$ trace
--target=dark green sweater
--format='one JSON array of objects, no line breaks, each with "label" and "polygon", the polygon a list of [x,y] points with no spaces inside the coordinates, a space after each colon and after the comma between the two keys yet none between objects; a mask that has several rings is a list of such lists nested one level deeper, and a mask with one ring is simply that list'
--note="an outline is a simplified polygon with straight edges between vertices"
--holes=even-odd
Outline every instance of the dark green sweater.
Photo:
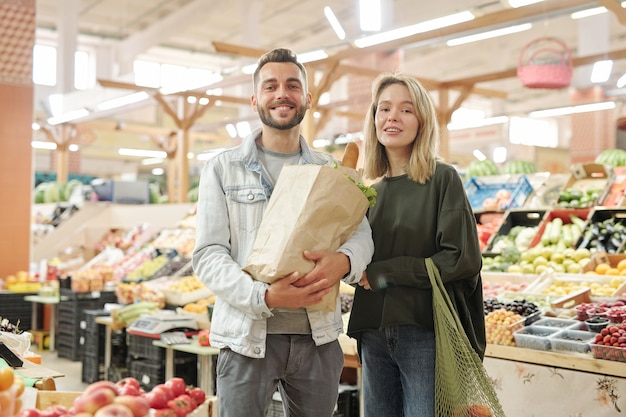
[{"label": "dark green sweater", "polygon": [[366,272],[372,291],[357,287],[347,333],[359,342],[360,331],[381,329],[389,325],[410,324],[433,330],[432,291],[425,265],[425,258],[431,257],[438,268],[447,291],[459,314],[460,320],[475,351],[483,358],[486,343],[481,275],[482,261],[475,218],[465,192],[461,178],[452,166],[439,162],[433,177],[424,185],[410,180],[406,175],[383,179],[374,185],[378,193],[376,205],[368,211],[368,217],[372,230],[375,249],[372,261]]}]

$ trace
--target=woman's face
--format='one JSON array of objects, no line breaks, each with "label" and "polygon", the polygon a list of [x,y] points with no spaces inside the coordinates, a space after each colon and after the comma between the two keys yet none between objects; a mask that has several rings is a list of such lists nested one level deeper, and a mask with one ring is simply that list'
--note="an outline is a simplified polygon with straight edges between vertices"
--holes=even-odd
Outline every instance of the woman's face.
[{"label": "woman's face", "polygon": [[407,87],[402,84],[392,84],[384,88],[380,95],[375,116],[375,124],[378,141],[388,150],[404,150],[410,152],[413,142],[417,135],[419,124],[418,118]]}]

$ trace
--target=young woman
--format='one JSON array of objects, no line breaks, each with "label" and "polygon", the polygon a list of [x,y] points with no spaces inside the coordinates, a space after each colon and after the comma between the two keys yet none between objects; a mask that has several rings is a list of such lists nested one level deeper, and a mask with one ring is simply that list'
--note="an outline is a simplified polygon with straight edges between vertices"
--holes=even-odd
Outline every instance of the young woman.
[{"label": "young woman", "polygon": [[347,333],[356,340],[363,368],[363,388],[365,417],[391,416],[434,417],[434,394],[435,338],[433,329],[432,292],[424,260],[428,257],[432,258],[439,271],[471,343],[480,357],[484,357],[485,339],[481,275],[481,257],[475,219],[460,177],[455,168],[441,161],[438,155],[439,131],[435,107],[425,88],[413,77],[403,74],[381,74],[372,87],[372,101],[364,126],[365,156],[364,171],[369,178],[381,178],[373,185],[377,192],[377,204],[367,212],[375,246],[374,256],[357,287]]}]

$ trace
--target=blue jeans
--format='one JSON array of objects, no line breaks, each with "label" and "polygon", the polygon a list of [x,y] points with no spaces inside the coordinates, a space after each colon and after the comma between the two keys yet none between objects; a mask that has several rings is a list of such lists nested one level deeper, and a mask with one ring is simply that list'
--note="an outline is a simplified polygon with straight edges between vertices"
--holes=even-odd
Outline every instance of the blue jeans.
[{"label": "blue jeans", "polygon": [[343,351],[337,340],[317,347],[310,335],[287,335],[269,334],[267,338],[267,350],[265,358],[252,358],[241,355],[226,348],[221,349],[218,358],[216,370],[217,379],[218,413],[220,417],[266,417],[273,394],[278,386],[282,398],[285,417],[332,417],[338,398],[338,385],[344,361]]},{"label": "blue jeans", "polygon": [[368,331],[363,333],[361,339],[361,351],[364,410],[365,417],[434,417],[435,349],[435,339],[434,332],[410,325],[392,325],[381,331]]}]

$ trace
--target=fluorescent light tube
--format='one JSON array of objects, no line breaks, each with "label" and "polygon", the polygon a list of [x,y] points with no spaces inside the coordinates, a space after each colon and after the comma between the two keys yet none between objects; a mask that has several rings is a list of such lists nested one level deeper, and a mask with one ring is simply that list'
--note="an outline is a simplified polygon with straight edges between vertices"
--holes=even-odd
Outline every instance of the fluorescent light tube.
[{"label": "fluorescent light tube", "polygon": [[597,7],[584,10],[572,13],[570,16],[573,19],[580,19],[596,15],[602,14],[607,12],[607,9],[605,7],[601,6],[602,7]]},{"label": "fluorescent light tube", "polygon": [[140,91],[127,95],[108,100],[100,103],[95,108],[100,111],[108,110],[139,102],[145,100],[150,96],[144,91]]},{"label": "fluorescent light tube", "polygon": [[299,63],[304,63],[311,62],[327,58],[328,54],[323,50],[313,50],[315,51],[311,51],[297,54]]},{"label": "fluorescent light tube", "polygon": [[465,36],[453,39],[446,42],[447,46],[455,46],[469,43],[473,42],[492,38],[511,34],[520,32],[528,30],[532,28],[532,23],[526,23],[524,24],[516,25],[490,31],[483,32],[472,35]]},{"label": "fluorescent light tube", "polygon": [[57,146],[56,143],[52,142],[42,141],[32,141],[31,143],[31,147],[37,149],[55,150]]},{"label": "fluorescent light tube", "polygon": [[529,113],[528,116],[537,118],[542,117],[550,117],[566,115],[577,113],[582,113],[586,112],[607,110],[615,108],[616,106],[615,102],[611,101],[603,102],[572,106],[534,111]]},{"label": "fluorescent light tube", "polygon": [[603,83],[607,81],[610,77],[613,65],[613,60],[601,60],[603,61],[598,61],[594,63],[591,75],[590,81],[593,83]]},{"label": "fluorescent light tube", "polygon": [[340,40],[344,40],[346,35],[344,30],[342,26],[334,13],[330,7],[327,5],[324,9],[324,13],[332,28]]},{"label": "fluorescent light tube", "polygon": [[473,156],[477,159],[481,161],[483,161],[487,159],[486,155],[484,153],[477,149],[473,150]]},{"label": "fluorescent light tube", "polygon": [[47,119],[47,123],[51,125],[55,125],[60,124],[67,122],[84,117],[89,115],[89,111],[84,108],[79,109],[65,113],[59,116],[54,116]]},{"label": "fluorescent light tube", "polygon": [[438,18],[412,25],[403,27],[358,39],[354,41],[354,45],[359,48],[363,48],[407,37],[418,34],[469,21],[474,19],[474,15],[469,11],[465,11],[458,13]]},{"label": "fluorescent light tube", "polygon": [[118,148],[118,155],[128,156],[132,156],[150,158],[160,158],[164,159],[168,156],[165,151],[160,151],[140,149],[124,148]]},{"label": "fluorescent light tube", "polygon": [[360,29],[364,31],[378,32],[381,28],[381,0],[359,0],[359,7]]},{"label": "fluorescent light tube", "polygon": [[498,124],[503,124],[508,122],[509,118],[506,116],[498,116],[494,117],[476,120],[471,121],[467,120],[462,122],[454,123],[448,123],[447,127],[449,131],[481,127]]}]

